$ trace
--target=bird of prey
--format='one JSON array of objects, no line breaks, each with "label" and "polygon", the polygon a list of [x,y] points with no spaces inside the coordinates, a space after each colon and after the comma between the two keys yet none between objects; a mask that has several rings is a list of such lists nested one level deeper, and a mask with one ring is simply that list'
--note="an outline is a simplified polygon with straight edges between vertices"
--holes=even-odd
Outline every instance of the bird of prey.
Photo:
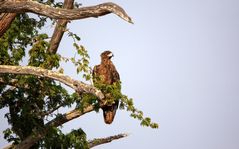
[{"label": "bird of prey", "polygon": [[[112,56],[113,58],[113,53],[110,51],[104,51],[101,55],[101,62],[100,64],[95,66],[93,70],[93,82],[95,86],[98,83],[102,83],[106,85],[111,85],[115,83],[120,81],[120,76],[111,60]],[[114,99],[114,102],[110,104],[108,104],[102,107],[103,112],[104,120],[106,124],[110,124],[113,122],[119,103],[119,99]],[[106,92],[105,95],[106,101],[107,99],[108,98],[112,98],[113,96]]]}]

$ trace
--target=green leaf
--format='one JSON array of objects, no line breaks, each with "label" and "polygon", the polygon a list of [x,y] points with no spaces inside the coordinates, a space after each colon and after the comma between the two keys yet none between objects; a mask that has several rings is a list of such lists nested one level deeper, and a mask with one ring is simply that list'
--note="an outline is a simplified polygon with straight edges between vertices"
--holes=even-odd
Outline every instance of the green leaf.
[{"label": "green leaf", "polygon": [[82,39],[78,36],[79,35],[74,34],[74,38],[79,41]]},{"label": "green leaf", "polygon": [[79,49],[79,47],[77,43],[73,43],[73,46],[77,49]]}]

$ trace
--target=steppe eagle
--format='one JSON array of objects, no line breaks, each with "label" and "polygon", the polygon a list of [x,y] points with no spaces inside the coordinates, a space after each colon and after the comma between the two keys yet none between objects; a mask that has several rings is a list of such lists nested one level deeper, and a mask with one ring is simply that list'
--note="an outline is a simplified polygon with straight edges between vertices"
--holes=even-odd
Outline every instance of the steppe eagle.
[{"label": "steppe eagle", "polygon": [[[98,83],[102,83],[106,85],[111,85],[115,83],[120,81],[120,76],[111,60],[112,56],[113,58],[113,53],[110,51],[104,51],[101,55],[101,62],[100,64],[95,66],[93,70],[93,81],[94,85]],[[102,108],[103,112],[104,120],[106,124],[110,124],[113,122],[116,112],[116,111],[118,108],[119,103],[119,99],[112,99],[115,101],[111,104],[108,104],[103,107]],[[108,93],[106,91],[105,96],[106,100],[108,99],[106,98],[110,98],[113,96]]]}]

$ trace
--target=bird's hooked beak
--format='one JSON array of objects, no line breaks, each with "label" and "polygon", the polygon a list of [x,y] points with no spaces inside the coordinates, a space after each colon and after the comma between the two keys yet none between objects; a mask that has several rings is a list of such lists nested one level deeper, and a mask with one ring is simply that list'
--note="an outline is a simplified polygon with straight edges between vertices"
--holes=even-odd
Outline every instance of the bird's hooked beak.
[{"label": "bird's hooked beak", "polygon": [[110,59],[114,56],[113,53],[111,53],[107,55],[109,58]]}]

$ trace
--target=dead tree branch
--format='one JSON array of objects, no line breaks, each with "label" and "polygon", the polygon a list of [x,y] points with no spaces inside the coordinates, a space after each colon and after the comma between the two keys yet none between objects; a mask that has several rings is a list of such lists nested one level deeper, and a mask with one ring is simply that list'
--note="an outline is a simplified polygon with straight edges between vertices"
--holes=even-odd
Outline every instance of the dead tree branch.
[{"label": "dead tree branch", "polygon": [[83,92],[90,93],[96,96],[101,100],[105,97],[104,96],[102,92],[96,88],[90,85],[84,83],[80,81],[72,79],[72,78],[63,74],[49,70],[38,67],[28,66],[16,66],[4,65],[0,65],[0,73],[5,74],[12,74],[29,75],[33,75],[41,77],[44,77],[56,80],[63,83],[68,86],[77,91],[75,92],[81,93]]},{"label": "dead tree branch", "polygon": [[99,145],[111,142],[111,141],[123,138],[128,136],[128,134],[119,134],[117,135],[116,135],[104,138],[99,138],[88,141],[89,147],[92,148]]},{"label": "dead tree branch", "polygon": [[10,0],[1,0],[0,3],[0,13],[23,13],[30,12],[41,15],[46,16],[53,19],[62,19],[71,20],[82,19],[91,17],[95,17],[95,18],[112,13],[116,14],[118,16],[126,21],[130,23],[132,23],[131,19],[124,10],[123,8],[122,8],[118,5],[110,2],[97,5],[93,6],[84,7],[71,9],[72,10],[59,8],[50,7],[50,6],[39,3],[37,1],[29,0],[20,1]]}]

